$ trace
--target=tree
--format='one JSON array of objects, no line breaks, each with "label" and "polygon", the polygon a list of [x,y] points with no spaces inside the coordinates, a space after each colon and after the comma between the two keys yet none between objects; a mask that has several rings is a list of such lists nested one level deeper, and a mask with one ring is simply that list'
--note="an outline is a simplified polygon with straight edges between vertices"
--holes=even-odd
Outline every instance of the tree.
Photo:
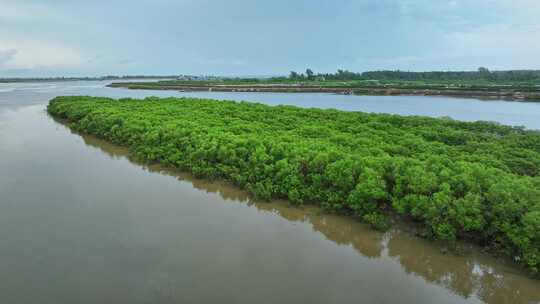
[{"label": "tree", "polygon": [[487,68],[483,67],[479,67],[478,70],[479,73],[484,74],[489,74],[490,72]]},{"label": "tree", "polygon": [[293,80],[297,79],[299,78],[299,74],[297,72],[293,71],[291,71],[289,75],[289,78]]},{"label": "tree", "polygon": [[306,75],[308,80],[313,80],[314,78],[314,72],[310,69],[308,68],[306,71]]},{"label": "tree", "polygon": [[483,67],[479,67],[478,70],[479,75],[481,79],[489,79],[491,75],[490,71],[487,68]]}]

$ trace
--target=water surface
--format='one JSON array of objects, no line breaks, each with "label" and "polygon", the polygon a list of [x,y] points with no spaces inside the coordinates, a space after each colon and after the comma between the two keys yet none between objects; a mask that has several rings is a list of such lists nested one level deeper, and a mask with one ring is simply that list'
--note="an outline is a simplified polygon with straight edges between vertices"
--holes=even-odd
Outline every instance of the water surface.
[{"label": "water surface", "polygon": [[[156,166],[143,166],[129,160],[125,150],[92,137],[76,134],[46,115],[45,103],[55,95],[74,94],[113,96],[180,95],[173,92],[132,91],[103,88],[101,82],[18,85],[10,91],[0,85],[0,298],[3,303],[244,303],[540,303],[540,281],[531,279],[510,263],[487,256],[474,247],[464,245],[462,254],[443,253],[440,244],[434,244],[397,229],[381,234],[349,218],[323,214],[316,208],[289,208],[285,202],[256,202],[241,191],[222,182],[210,182]],[[298,106],[320,106],[326,98],[329,105],[365,106],[363,100],[335,95],[259,94],[242,94],[238,98],[274,103],[296,101]],[[527,106],[529,116],[534,114],[534,104],[509,103],[515,106]],[[213,92],[212,97],[235,97]]]},{"label": "water surface", "polygon": [[360,96],[319,93],[268,93],[246,92],[184,92],[149,90],[132,90],[105,87],[108,82],[90,81],[81,81],[64,83],[32,83],[0,84],[0,105],[20,106],[27,104],[43,104],[46,100],[59,95],[80,95],[105,96],[117,98],[126,97],[135,97],[140,98],[148,96],[184,96],[219,99],[253,101],[271,105],[284,104],[302,107],[332,108],[350,111],[358,111],[407,115],[418,115],[436,117],[450,117],[454,119],[468,121],[491,121],[514,126],[523,126],[530,129],[540,129],[540,102],[529,102],[459,98],[434,96]]}]

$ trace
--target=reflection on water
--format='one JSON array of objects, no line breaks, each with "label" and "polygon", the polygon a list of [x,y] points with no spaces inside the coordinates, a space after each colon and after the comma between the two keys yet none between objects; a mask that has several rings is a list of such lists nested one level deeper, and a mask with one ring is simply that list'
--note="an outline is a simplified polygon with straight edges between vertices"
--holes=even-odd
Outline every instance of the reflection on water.
[{"label": "reflection on water", "polygon": [[126,158],[151,172],[175,177],[179,180],[190,182],[195,188],[205,192],[219,194],[225,201],[244,204],[254,207],[261,212],[270,212],[292,222],[309,223],[314,231],[321,233],[328,239],[339,245],[350,246],[361,256],[374,259],[389,259],[400,264],[404,272],[421,277],[427,282],[441,286],[466,299],[477,298],[487,303],[538,303],[540,299],[540,282],[528,277],[514,265],[510,265],[480,252],[479,248],[467,245],[466,254],[443,253],[437,245],[396,228],[384,234],[372,230],[363,224],[346,217],[321,213],[318,208],[309,206],[293,207],[282,201],[270,202],[256,201],[245,192],[222,181],[210,181],[196,178],[186,173],[156,165],[143,165],[129,158],[127,149],[109,143],[93,136],[79,134],[87,145],[97,148],[114,159]]}]

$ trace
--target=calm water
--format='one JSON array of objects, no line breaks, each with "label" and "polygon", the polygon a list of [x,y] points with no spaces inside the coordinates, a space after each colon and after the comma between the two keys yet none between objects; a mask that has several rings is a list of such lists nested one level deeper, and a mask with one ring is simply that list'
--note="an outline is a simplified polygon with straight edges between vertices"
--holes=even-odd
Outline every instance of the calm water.
[{"label": "calm water", "polygon": [[[124,149],[103,142],[94,138],[74,133],[45,114],[45,104],[55,95],[77,94],[119,96],[171,95],[175,92],[150,92],[103,88],[103,82],[61,84],[34,84],[0,85],[0,301],[4,303],[230,303],[540,303],[540,281],[531,279],[510,264],[485,255],[473,247],[464,247],[461,255],[443,254],[440,247],[396,229],[384,234],[375,232],[348,218],[322,214],[315,208],[290,208],[283,202],[266,203],[254,201],[240,191],[224,183],[193,179],[188,175],[154,166],[146,167],[129,160]],[[409,114],[447,115],[455,118],[494,120],[540,129],[540,104],[406,97],[363,97],[330,95],[242,94],[197,93],[192,95],[234,99],[238,98],[269,103],[294,103],[303,106],[324,106],[348,109]]]}]

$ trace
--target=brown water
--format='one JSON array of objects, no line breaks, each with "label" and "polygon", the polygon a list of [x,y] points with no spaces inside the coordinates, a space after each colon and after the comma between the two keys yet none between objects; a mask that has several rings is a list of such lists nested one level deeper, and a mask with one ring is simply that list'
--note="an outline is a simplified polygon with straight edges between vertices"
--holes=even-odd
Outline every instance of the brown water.
[{"label": "brown water", "polygon": [[474,247],[464,246],[462,254],[443,253],[441,245],[434,244],[397,229],[381,234],[349,218],[323,214],[317,208],[291,208],[284,202],[256,202],[241,191],[223,182],[210,182],[156,166],[146,167],[130,161],[124,149],[91,137],[75,134],[46,114],[44,103],[26,96],[21,105],[0,106],[0,297],[1,303],[246,303],[540,303],[540,281],[531,279],[513,265],[484,254]]}]

